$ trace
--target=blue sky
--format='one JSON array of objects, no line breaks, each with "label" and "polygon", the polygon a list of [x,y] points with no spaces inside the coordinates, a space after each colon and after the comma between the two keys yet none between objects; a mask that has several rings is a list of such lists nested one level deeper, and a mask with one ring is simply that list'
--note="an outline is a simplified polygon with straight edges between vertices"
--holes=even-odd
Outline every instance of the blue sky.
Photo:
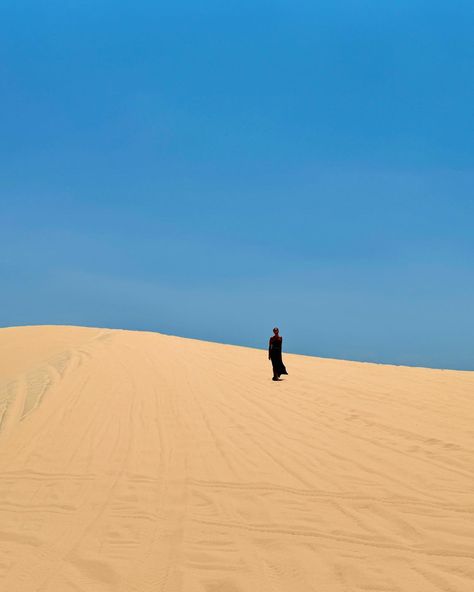
[{"label": "blue sky", "polygon": [[365,360],[474,370],[474,191],[474,4],[470,1],[435,2],[419,1],[246,2],[56,1],[6,1],[2,3],[0,23],[0,326],[63,323],[152,330],[263,348],[274,324],[280,325],[288,349],[298,353]]}]

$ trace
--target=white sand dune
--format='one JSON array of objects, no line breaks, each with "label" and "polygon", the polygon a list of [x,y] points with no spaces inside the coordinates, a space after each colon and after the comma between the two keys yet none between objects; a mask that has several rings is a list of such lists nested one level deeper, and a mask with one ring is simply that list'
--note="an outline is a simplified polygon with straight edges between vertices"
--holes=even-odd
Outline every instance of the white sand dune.
[{"label": "white sand dune", "polygon": [[5,592],[426,592],[472,592],[474,588],[474,373],[374,365],[288,355],[284,358],[291,376],[274,384],[265,351],[146,333],[69,327],[27,327],[0,329],[0,591]]}]

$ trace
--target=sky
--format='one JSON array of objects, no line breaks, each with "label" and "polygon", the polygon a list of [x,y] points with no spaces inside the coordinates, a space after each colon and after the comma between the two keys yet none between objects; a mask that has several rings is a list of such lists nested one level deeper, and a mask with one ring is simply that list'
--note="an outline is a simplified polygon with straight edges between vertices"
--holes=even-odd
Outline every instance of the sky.
[{"label": "sky", "polygon": [[202,339],[265,348],[273,326],[279,325],[287,352],[397,364],[474,370],[474,3],[470,0],[413,0],[251,1],[69,0],[3,0],[0,10],[0,325],[69,324],[157,331]]}]

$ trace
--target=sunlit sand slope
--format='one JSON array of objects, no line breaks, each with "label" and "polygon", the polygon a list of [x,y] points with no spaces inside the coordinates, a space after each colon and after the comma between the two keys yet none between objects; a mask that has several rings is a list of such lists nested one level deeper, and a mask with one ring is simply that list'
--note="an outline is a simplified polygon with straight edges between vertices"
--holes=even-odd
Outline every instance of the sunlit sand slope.
[{"label": "sunlit sand slope", "polygon": [[274,384],[266,352],[147,333],[64,327],[0,329],[0,590],[7,592],[376,592],[472,592],[474,588],[474,374],[365,364],[286,355],[289,378]]}]

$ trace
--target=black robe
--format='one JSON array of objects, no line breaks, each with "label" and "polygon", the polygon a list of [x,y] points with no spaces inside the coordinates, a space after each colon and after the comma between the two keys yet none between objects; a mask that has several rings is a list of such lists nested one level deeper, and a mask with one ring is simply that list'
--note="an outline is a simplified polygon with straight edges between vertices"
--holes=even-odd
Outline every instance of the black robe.
[{"label": "black robe", "polygon": [[286,375],[288,374],[282,360],[282,338],[277,339],[275,336],[271,336],[269,344],[269,355],[272,363],[274,375],[279,376],[283,374]]}]

